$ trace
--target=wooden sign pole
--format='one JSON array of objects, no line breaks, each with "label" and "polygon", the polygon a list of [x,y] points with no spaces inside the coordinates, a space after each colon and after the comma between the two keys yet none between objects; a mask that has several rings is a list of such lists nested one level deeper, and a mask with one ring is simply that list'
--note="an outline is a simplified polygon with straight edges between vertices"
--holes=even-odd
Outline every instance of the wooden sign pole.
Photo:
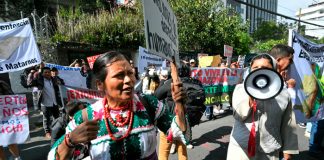
[{"label": "wooden sign pole", "polygon": [[[185,114],[185,110],[184,106],[183,101],[177,101],[176,104],[175,112],[179,118],[177,120],[176,118],[177,122],[182,132],[186,131],[186,125]],[[180,83],[181,81],[178,75],[177,67],[176,64],[175,59],[176,58],[172,57],[173,61],[170,63],[171,69],[171,74],[172,80],[174,84],[176,83]],[[177,87],[176,85],[175,87]]]}]

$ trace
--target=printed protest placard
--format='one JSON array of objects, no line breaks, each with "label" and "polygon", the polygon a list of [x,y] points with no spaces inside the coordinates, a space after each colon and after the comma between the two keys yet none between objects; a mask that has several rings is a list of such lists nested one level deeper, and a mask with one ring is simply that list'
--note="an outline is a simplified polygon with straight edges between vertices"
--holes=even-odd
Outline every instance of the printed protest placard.
[{"label": "printed protest placard", "polygon": [[294,99],[295,104],[294,108],[297,121],[301,122],[310,121],[315,121],[324,118],[324,80],[323,72],[324,68],[324,44],[316,44],[306,39],[294,31],[292,37],[292,45],[295,53],[293,59],[294,62],[291,66],[289,72],[290,76],[296,80],[296,84],[295,88],[296,92],[296,99]]},{"label": "printed protest placard", "polygon": [[26,96],[24,95],[4,95],[0,96],[0,137],[1,141],[0,142],[0,146],[7,146],[10,144],[21,144],[25,142],[28,138],[29,136],[29,129],[28,112]]},{"label": "printed protest placard", "polygon": [[89,103],[92,104],[104,96],[103,94],[104,93],[97,90],[93,90],[80,88],[68,86],[61,85],[59,86],[61,97],[62,103],[64,106],[67,102],[71,101],[76,100]]},{"label": "printed protest placard", "polygon": [[232,57],[233,51],[233,47],[228,45],[224,45],[224,56],[227,57]]},{"label": "printed protest placard", "polygon": [[98,56],[102,55],[100,54],[98,55],[87,57],[87,60],[90,68],[92,69],[93,67],[93,65]]},{"label": "printed protest placard", "polygon": [[147,51],[148,50],[142,47],[139,47],[139,52],[138,65],[138,69],[139,73],[144,73],[144,72],[147,68],[147,67],[151,65],[155,65],[156,68],[158,68],[162,67],[164,59],[158,56],[154,55],[151,53]]},{"label": "printed protest placard", "polygon": [[233,92],[236,85],[236,84],[241,83],[242,79],[242,76],[244,72],[244,69],[222,68],[211,67],[207,67],[205,68],[193,68],[191,71],[191,77],[195,78],[201,81],[204,87],[206,96],[205,105],[209,106],[210,105],[222,104],[229,105],[231,97],[232,92]]},{"label": "printed protest placard", "polygon": [[35,41],[31,26],[28,18],[20,20],[0,23],[0,73],[4,73],[9,72],[18,71],[41,63],[41,58],[39,50],[37,45]]},{"label": "printed protest placard", "polygon": [[179,52],[177,24],[177,19],[167,1],[168,0],[143,0],[144,14],[144,23],[145,27],[146,45],[148,50],[152,53],[161,57],[171,60],[172,56],[174,56],[178,65],[179,61]]},{"label": "printed protest placard", "polygon": [[86,86],[87,81],[86,76],[88,75],[84,75],[82,71],[81,73],[81,69],[80,67],[76,67],[62,66],[57,64],[45,63],[45,66],[50,68],[55,67],[58,69],[59,73],[59,77],[63,79],[65,83],[65,85],[77,87],[82,88],[87,88],[87,84]]}]

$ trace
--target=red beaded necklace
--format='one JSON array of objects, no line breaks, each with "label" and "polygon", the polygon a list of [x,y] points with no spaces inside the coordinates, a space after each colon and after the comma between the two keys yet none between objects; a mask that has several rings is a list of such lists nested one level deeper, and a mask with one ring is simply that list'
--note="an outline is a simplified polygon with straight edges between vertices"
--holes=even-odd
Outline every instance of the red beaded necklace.
[{"label": "red beaded necklace", "polygon": [[[129,135],[132,129],[133,117],[132,107],[133,103],[132,100],[127,106],[128,110],[128,114],[126,120],[119,114],[116,117],[117,124],[114,120],[113,120],[110,114],[110,110],[107,104],[107,100],[106,99],[103,101],[104,105],[105,119],[105,123],[108,133],[112,140],[117,141],[123,140],[125,138]],[[116,138],[113,134],[108,123],[108,119],[111,123],[111,124],[117,127],[122,127],[126,125],[128,122],[128,129],[126,133],[126,134],[119,138]],[[114,110],[117,110],[115,107]],[[119,108],[122,110],[119,106],[118,108]],[[122,107],[123,109],[125,108],[123,107]]]}]

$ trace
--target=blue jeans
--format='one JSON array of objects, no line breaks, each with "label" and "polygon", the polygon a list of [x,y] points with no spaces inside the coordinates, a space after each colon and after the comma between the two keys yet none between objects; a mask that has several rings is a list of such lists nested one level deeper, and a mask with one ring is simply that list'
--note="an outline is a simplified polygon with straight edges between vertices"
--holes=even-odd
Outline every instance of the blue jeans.
[{"label": "blue jeans", "polygon": [[309,151],[312,152],[319,152],[321,149],[321,143],[323,139],[324,133],[324,120],[320,120],[318,121],[312,122],[312,126],[310,135],[309,146]]},{"label": "blue jeans", "polygon": [[205,115],[208,120],[211,120],[213,117],[213,106],[212,105],[210,106],[206,106],[206,110]]}]

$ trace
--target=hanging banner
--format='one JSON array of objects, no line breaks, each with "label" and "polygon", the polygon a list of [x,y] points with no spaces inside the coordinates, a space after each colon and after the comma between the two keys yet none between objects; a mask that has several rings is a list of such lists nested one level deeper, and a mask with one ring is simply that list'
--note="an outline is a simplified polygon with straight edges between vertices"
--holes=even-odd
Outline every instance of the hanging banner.
[{"label": "hanging banner", "polygon": [[237,84],[242,82],[242,76],[245,70],[244,69],[222,68],[211,67],[208,67],[204,68],[193,68],[191,71],[191,77],[192,77],[201,81],[204,87],[206,96],[205,105],[208,106],[212,105],[221,104],[230,105],[231,98],[232,92],[233,92],[236,85]]},{"label": "hanging banner", "polygon": [[324,91],[324,78],[323,74],[324,64],[324,44],[316,44],[306,39],[297,33],[293,32],[292,46],[295,51],[293,60],[294,64],[290,68],[289,72],[290,76],[296,80],[296,85],[295,89],[296,91],[295,108],[296,117],[299,122],[312,121],[322,119],[324,118],[324,107],[323,103]]},{"label": "hanging banner", "polygon": [[28,115],[27,100],[25,95],[4,95],[0,96],[0,137],[1,141],[0,142],[0,146],[7,146],[11,144],[23,144],[29,137],[29,124]]},{"label": "hanging banner", "polygon": [[157,68],[155,69],[161,68],[163,64],[164,59],[158,56],[154,55],[151,53],[147,51],[148,50],[142,47],[139,47],[139,52],[138,65],[138,69],[139,73],[144,73],[147,69],[148,66],[153,65]]},{"label": "hanging banner", "polygon": [[144,21],[145,31],[146,45],[149,52],[172,61],[172,56],[175,56],[176,61],[179,65],[180,61],[179,60],[178,38],[177,21],[176,17],[168,3],[167,0],[143,0],[144,14]]},{"label": "hanging banner", "polygon": [[28,18],[20,20],[0,23],[0,73],[4,73],[9,72],[18,71],[41,63],[41,58],[39,50],[37,45],[35,41],[31,26]]},{"label": "hanging banner", "polygon": [[88,75],[83,74],[80,67],[76,67],[62,66],[57,64],[45,63],[45,66],[50,68],[55,67],[58,69],[59,73],[59,75],[58,76],[64,80],[65,84],[65,85],[77,87],[82,88],[87,88],[87,80],[86,76]]},{"label": "hanging banner", "polygon": [[104,94],[101,92],[97,90],[93,90],[80,88],[68,86],[62,85],[59,86],[61,98],[63,106],[64,106],[68,103],[67,102],[76,100],[79,101],[86,102],[92,104],[99,100],[101,98],[103,98]]}]

